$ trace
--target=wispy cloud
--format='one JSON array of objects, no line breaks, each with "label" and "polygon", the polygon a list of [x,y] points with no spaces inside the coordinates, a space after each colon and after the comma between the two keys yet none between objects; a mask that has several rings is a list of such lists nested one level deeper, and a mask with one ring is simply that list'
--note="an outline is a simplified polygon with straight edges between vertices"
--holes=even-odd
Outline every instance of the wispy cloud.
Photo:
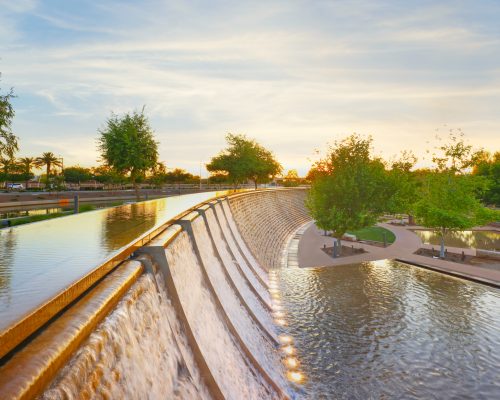
[{"label": "wispy cloud", "polygon": [[[23,152],[43,151],[39,140],[41,128],[61,143],[60,150],[70,162],[95,163],[95,132],[111,111],[122,112],[145,105],[161,142],[161,158],[169,163],[192,168],[219,150],[228,131],[245,132],[271,147],[287,167],[298,167],[304,173],[311,153],[334,136],[351,132],[372,133],[382,152],[391,154],[406,146],[423,152],[422,137],[444,122],[461,126],[481,145],[499,147],[500,118],[494,104],[500,103],[500,82],[498,71],[500,56],[499,30],[494,22],[500,15],[500,8],[485,2],[483,15],[477,3],[464,1],[461,8],[446,2],[438,5],[407,1],[403,7],[400,2],[321,2],[279,1],[263,4],[252,2],[212,2],[210,6],[191,2],[150,0],[145,2],[83,2],[73,6],[56,1],[50,3],[18,2],[8,8],[8,24],[0,27],[2,47],[0,66],[6,86],[15,86],[18,94],[16,128],[21,138]],[[81,152],[70,150],[69,142],[80,143]],[[473,9],[474,17],[467,20],[463,15]]]}]

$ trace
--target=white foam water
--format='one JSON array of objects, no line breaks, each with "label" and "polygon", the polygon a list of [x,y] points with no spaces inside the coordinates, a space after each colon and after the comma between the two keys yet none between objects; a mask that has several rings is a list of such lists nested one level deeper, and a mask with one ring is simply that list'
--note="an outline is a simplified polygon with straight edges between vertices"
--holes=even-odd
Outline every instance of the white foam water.
[{"label": "white foam water", "polygon": [[222,205],[227,218],[228,223],[242,251],[254,270],[264,282],[268,283],[268,277],[267,273],[257,261],[248,248],[245,242],[241,236],[239,231],[237,227],[228,203],[225,200]]},{"label": "white foam water", "polygon": [[[229,331],[223,318],[218,309],[214,299],[204,281],[204,277],[191,241],[186,232],[181,232],[166,250],[166,254],[177,291],[185,313],[199,347],[212,373],[222,392],[227,399],[267,399],[278,398],[277,394],[263,379],[243,354],[235,339]],[[205,245],[212,246],[211,242]],[[193,227],[197,229],[197,224]],[[200,217],[199,221],[203,222]]]},{"label": "white foam water", "polygon": [[60,372],[49,388],[40,398],[44,400],[69,399],[211,399],[200,377],[188,345],[179,325],[173,308],[167,296],[160,279],[159,293],[151,275],[145,274],[132,287],[115,308],[89,337],[66,366]]},{"label": "white foam water", "polygon": [[[231,230],[220,204],[215,205],[216,214],[219,218],[220,224],[227,244],[230,248],[235,257],[235,261],[237,262],[247,279],[257,292],[262,299],[269,305],[272,303],[268,291],[256,277],[252,271],[241,253],[239,248],[232,235]],[[244,251],[242,247],[242,251]]]},{"label": "white foam water", "polygon": [[242,275],[237,264],[238,262],[231,252],[222,233],[214,213],[210,208],[206,213],[207,221],[219,254],[226,269],[241,296],[259,321],[269,333],[274,334],[274,325],[271,318],[270,312],[266,310],[256,294],[250,289],[250,285],[246,277]]},{"label": "white foam water", "polygon": [[278,381],[283,386],[284,382],[281,381],[284,375],[281,370],[281,365],[279,356],[268,338],[265,334],[254,321],[231,287],[224,273],[222,265],[216,255],[215,250],[203,219],[199,218],[193,222],[193,229],[202,259],[217,296],[220,300],[225,311],[242,340],[260,365],[275,382]]}]

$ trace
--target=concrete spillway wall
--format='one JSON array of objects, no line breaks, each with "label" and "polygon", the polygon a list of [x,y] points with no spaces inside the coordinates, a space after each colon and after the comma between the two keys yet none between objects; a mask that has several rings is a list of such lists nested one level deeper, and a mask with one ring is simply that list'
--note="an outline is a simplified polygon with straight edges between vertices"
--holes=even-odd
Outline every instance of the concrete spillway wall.
[{"label": "concrete spillway wall", "polygon": [[12,354],[0,367],[0,399],[40,397],[45,399],[74,398],[103,398],[276,399],[294,397],[286,380],[279,347],[278,330],[273,322],[273,305],[268,289],[267,270],[278,266],[284,246],[290,234],[309,219],[304,206],[306,192],[303,188],[245,193],[210,202],[166,225],[164,230],[134,255],[134,259],[120,265],[54,321],[50,323],[25,346]]},{"label": "concrete spillway wall", "polygon": [[267,270],[279,267],[284,244],[288,237],[302,225],[311,219],[306,210],[304,203],[307,192],[305,189],[297,189],[284,192],[276,191],[257,192],[251,196],[245,195],[234,196],[229,199],[230,208],[234,219],[237,225],[237,229],[261,266]]}]

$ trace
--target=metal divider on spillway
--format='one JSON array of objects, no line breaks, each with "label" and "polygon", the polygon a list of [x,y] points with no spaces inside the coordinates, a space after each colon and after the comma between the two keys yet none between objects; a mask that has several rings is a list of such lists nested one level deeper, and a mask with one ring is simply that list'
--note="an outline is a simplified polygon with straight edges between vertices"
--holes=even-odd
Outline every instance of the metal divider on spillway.
[{"label": "metal divider on spillway", "polygon": [[[249,291],[266,311],[270,313],[270,306],[255,282],[267,289],[267,284],[248,257],[252,250],[246,248],[247,244],[234,233],[234,225],[224,208],[229,206],[230,196],[224,195],[222,199],[210,200],[189,209],[163,225],[152,230],[125,249],[122,253],[124,260],[114,259],[112,265],[107,265],[106,270],[85,281],[86,289],[62,302],[62,308],[42,324],[38,330],[19,343],[0,343],[3,352],[0,361],[0,399],[30,399],[41,395],[94,331],[117,306],[125,294],[134,286],[145,271],[152,275],[159,291],[156,275],[160,273],[168,296],[189,346],[198,371],[212,398],[217,399],[231,398],[226,381],[231,379],[230,369],[224,376],[219,370],[215,375],[210,362],[211,357],[207,357],[207,347],[201,348],[199,342],[200,330],[194,330],[174,278],[169,260],[170,244],[186,234],[194,253],[191,261],[198,265],[203,278],[202,285],[207,289],[230,340],[235,342],[244,364],[256,373],[255,381],[263,387],[255,389],[254,393],[267,393],[269,398],[290,398],[285,384],[277,382],[259,362],[242,337],[224,307],[208,274],[206,261],[202,258],[192,224],[195,219],[201,215],[212,246],[225,278],[238,301],[247,312],[252,322],[274,349],[278,346],[276,334],[264,326],[246,299],[238,289],[221,256],[214,241],[214,235],[205,214],[207,209],[212,209],[222,239],[231,241],[231,245],[226,243],[231,257],[241,259],[242,263],[234,262],[234,267]],[[282,189],[275,192],[290,193],[295,189]],[[251,196],[258,192],[250,192],[242,195]],[[277,370],[282,367],[278,356]],[[189,374],[194,376],[196,371],[189,370]],[[193,291],[202,289],[194,286]],[[188,357],[183,353],[181,358]]]}]

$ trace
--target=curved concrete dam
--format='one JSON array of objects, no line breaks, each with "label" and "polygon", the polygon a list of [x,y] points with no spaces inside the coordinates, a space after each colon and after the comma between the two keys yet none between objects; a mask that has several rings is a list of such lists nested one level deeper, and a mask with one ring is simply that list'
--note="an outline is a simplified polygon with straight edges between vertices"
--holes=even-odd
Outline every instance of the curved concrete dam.
[{"label": "curved concrete dam", "polygon": [[[80,248],[75,249],[75,254],[64,254],[65,262],[49,262],[33,276],[32,288],[17,292],[14,285],[0,294],[10,293],[9,301],[3,304],[1,340],[0,399],[39,397],[45,399],[78,398],[280,399],[293,398],[297,395],[286,376],[290,371],[283,362],[285,355],[280,349],[288,339],[279,334],[279,300],[273,300],[273,283],[267,272],[279,266],[286,238],[309,219],[304,207],[305,189],[291,189],[236,193],[211,193],[200,206],[200,197],[194,197],[195,204],[184,201],[184,213],[175,208],[165,223],[158,216],[159,200],[146,202],[155,212],[155,220],[151,222],[151,212],[131,217],[130,209],[121,224],[106,227],[117,235],[107,235],[108,242],[116,242],[104,249],[92,247],[81,224]],[[109,219],[109,209],[89,215],[63,218],[67,224],[82,221],[87,217],[93,222]],[[12,242],[22,243],[31,232],[27,230],[1,234]],[[90,262],[88,252],[101,251],[99,265],[84,269],[81,258]],[[3,267],[16,265],[15,256],[4,240],[4,258],[11,261]],[[16,268],[12,267],[5,282],[16,282]],[[145,220],[147,225],[125,224],[127,215],[131,220]],[[56,224],[44,234],[63,228]],[[50,296],[42,293],[44,284]],[[113,212],[120,214],[121,206]]]},{"label": "curved concrete dam", "polygon": [[[393,261],[383,260],[325,268],[298,268],[297,255],[299,239],[311,222],[304,206],[306,189],[283,189],[234,193],[222,192],[161,199],[0,231],[0,399],[32,398],[51,399],[260,399],[472,398],[497,399],[500,392],[500,289]],[[35,238],[36,259],[27,254]]]}]

